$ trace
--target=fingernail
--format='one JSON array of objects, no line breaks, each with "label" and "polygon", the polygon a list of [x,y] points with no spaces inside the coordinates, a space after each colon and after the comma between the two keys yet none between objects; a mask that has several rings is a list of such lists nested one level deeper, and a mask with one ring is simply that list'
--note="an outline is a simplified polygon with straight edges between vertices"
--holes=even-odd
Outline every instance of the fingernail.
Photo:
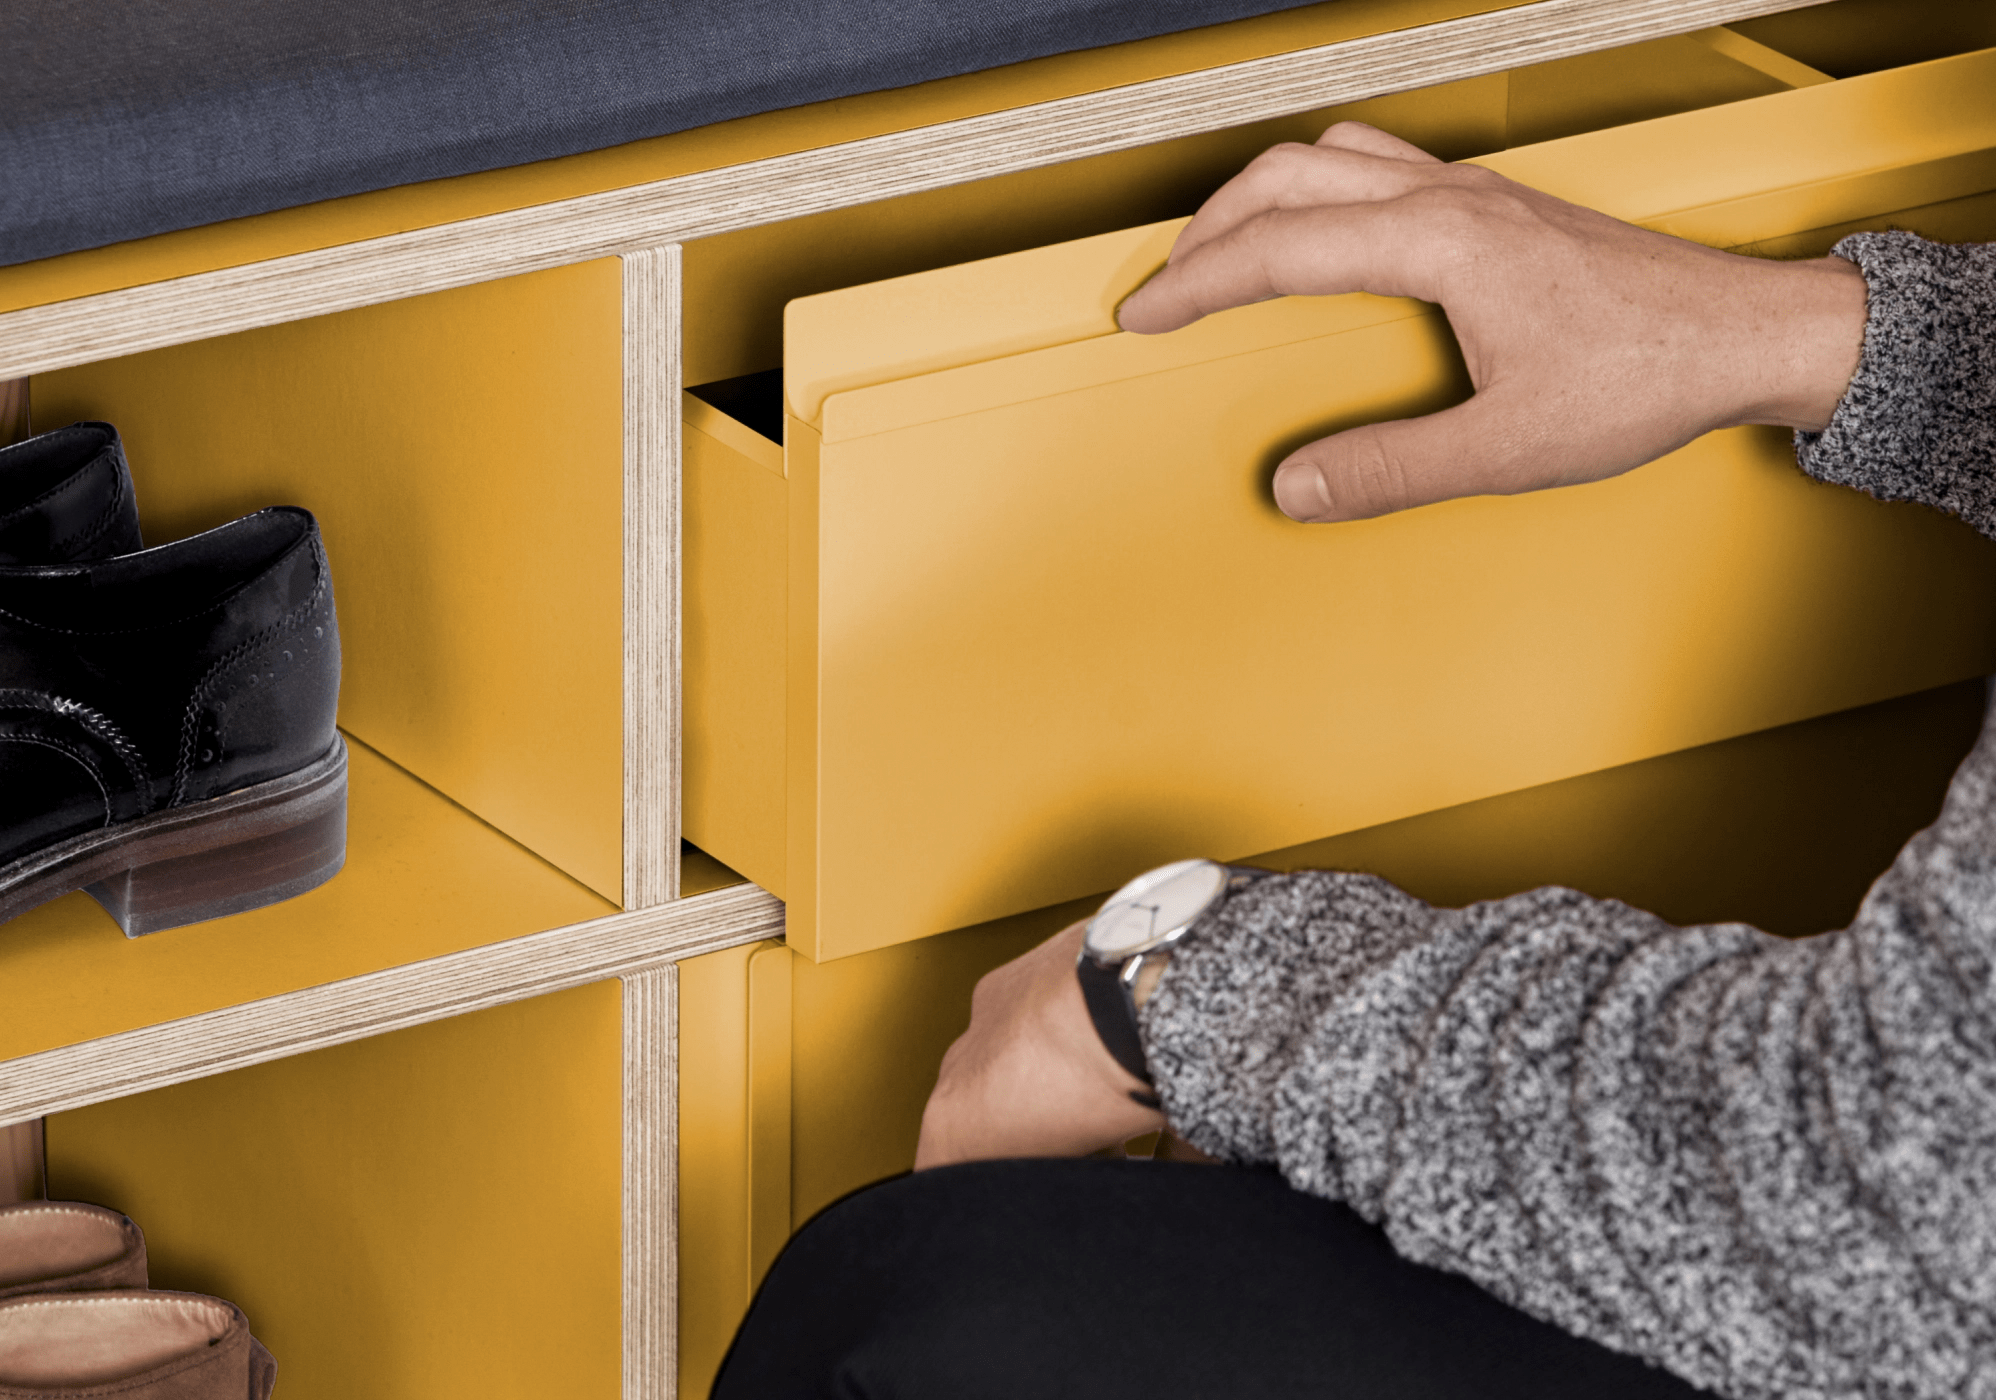
[{"label": "fingernail", "polygon": [[1321,468],[1308,461],[1291,461],[1280,466],[1273,477],[1272,492],[1277,504],[1284,514],[1297,521],[1309,521],[1329,513],[1331,503]]}]

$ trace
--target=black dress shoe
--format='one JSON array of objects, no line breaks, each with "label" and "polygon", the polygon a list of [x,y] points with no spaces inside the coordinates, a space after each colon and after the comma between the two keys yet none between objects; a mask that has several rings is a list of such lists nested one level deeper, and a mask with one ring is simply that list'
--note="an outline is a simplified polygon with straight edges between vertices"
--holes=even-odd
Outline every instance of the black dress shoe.
[{"label": "black dress shoe", "polygon": [[0,921],[71,890],[86,888],[133,936],[261,906],[309,890],[335,874],[345,858],[346,753],[335,727],[340,657],[331,579],[315,521],[301,509],[276,507],[184,541],[109,560],[65,565],[0,567]]},{"label": "black dress shoe", "polygon": [[131,479],[117,430],[104,422],[80,422],[0,449],[0,565],[69,562],[113,557],[142,549]]}]

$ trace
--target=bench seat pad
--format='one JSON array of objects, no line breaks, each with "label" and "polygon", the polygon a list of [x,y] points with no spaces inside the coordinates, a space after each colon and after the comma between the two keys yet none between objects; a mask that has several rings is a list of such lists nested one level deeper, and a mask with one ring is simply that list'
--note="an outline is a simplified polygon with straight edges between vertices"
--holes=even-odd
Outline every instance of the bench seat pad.
[{"label": "bench seat pad", "polygon": [[573,154],[789,106],[877,90],[1289,8],[1295,0],[429,0],[6,0],[0,21],[0,266],[374,189]]}]

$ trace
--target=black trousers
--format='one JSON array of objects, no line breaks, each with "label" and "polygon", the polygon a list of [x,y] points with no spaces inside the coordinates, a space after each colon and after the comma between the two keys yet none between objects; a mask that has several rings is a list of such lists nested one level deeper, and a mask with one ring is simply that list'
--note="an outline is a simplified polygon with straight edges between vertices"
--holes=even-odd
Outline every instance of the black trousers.
[{"label": "black trousers", "polygon": [[1682,1400],[1705,1394],[1672,1375],[1568,1334],[1506,1306],[1467,1281],[1400,1259],[1379,1231],[1345,1207],[1294,1192],[1273,1172],[1167,1162],[1085,1160],[985,1162],[897,1178],[844,1199],[807,1224],[778,1259],[741,1327],[713,1393],[717,1400],[1035,1400],[1039,1397],[1099,1400],[1281,1400],[1285,1397],[1360,1397],[1376,1400]]}]

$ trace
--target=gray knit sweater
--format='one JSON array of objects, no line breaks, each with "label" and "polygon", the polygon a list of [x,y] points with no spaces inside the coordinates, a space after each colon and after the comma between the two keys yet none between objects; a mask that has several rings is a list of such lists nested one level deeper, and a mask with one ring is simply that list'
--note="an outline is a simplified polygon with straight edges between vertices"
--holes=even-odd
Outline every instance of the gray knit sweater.
[{"label": "gray knit sweater", "polygon": [[[1296,1188],[1346,1201],[1382,1225],[1404,1256],[1464,1274],[1510,1304],[1729,1397],[1996,1397],[1996,726],[1960,768],[1938,822],[1908,843],[1846,930],[1789,942],[1739,924],[1681,928],[1619,903],[1553,887],[1460,910],[1436,909],[1371,876],[1313,872],[1267,880],[1224,905],[1177,955],[1143,1016],[1143,1034],[1169,1121],[1196,1146],[1226,1161],[1276,1164]],[[1863,268],[1871,299],[1860,369],[1826,432],[1797,437],[1802,468],[1819,479],[1937,506],[1996,536],[1996,245],[1942,247],[1898,233],[1854,235],[1836,248]]]}]

